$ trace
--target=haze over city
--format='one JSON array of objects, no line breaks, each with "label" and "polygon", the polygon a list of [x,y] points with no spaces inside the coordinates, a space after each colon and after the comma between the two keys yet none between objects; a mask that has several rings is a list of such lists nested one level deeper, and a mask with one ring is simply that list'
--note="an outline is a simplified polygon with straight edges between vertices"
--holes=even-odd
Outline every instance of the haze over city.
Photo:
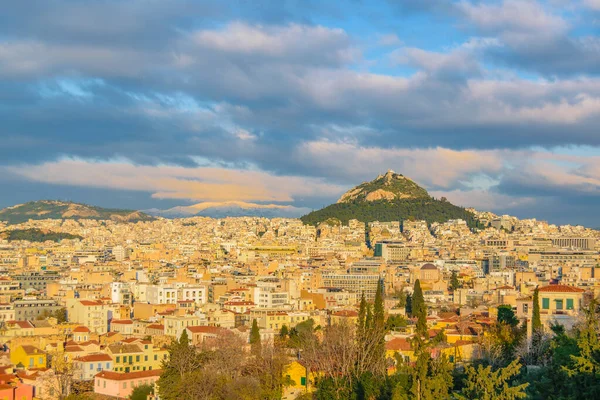
[{"label": "haze over city", "polygon": [[185,1],[39,1],[5,3],[0,18],[0,163],[1,207],[38,199],[58,199],[140,210],[169,208],[207,202],[241,202],[284,205],[299,215],[334,202],[344,191],[391,168],[411,178],[438,198],[443,196],[461,206],[553,222],[600,226],[600,216],[589,211],[600,201],[600,169],[598,123],[600,109],[598,27],[600,7],[597,1],[527,0],[481,1]]}]

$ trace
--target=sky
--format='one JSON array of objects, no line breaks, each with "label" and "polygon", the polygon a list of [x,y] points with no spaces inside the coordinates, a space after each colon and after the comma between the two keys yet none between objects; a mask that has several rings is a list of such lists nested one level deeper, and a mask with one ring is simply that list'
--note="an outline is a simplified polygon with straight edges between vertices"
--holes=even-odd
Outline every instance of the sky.
[{"label": "sky", "polygon": [[437,197],[445,196],[455,204],[528,218],[600,227],[600,0],[382,0],[378,1],[262,0],[35,0],[6,2],[0,15],[0,207],[41,199],[58,199],[134,209],[165,208],[196,203],[237,201],[291,206],[300,213],[330,204],[349,188],[391,169],[413,179]]}]

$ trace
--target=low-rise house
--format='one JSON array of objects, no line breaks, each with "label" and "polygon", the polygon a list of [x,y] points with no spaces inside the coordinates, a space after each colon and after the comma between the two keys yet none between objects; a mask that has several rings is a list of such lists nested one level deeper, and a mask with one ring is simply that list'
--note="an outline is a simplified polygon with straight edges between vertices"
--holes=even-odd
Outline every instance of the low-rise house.
[{"label": "low-rise house", "polygon": [[31,369],[36,368],[45,368],[47,365],[47,356],[45,352],[38,348],[34,346],[28,345],[21,345],[23,346],[18,346],[14,349],[11,349],[10,356],[11,363],[16,366],[23,368]]},{"label": "low-rise house", "polygon": [[124,335],[133,335],[134,331],[133,333],[134,324],[132,320],[112,320],[110,326],[110,330],[114,332],[119,332]]},{"label": "low-rise house", "polygon": [[73,379],[81,381],[93,380],[97,373],[103,371],[112,371],[113,360],[108,354],[100,353],[78,357],[73,360],[74,370]]},{"label": "low-rise house", "polygon": [[94,379],[94,391],[95,393],[114,397],[120,399],[125,399],[130,396],[135,387],[143,385],[154,385],[159,378],[162,372],[161,370],[148,370],[146,371],[142,371],[123,373],[108,371],[103,371],[97,374]]}]

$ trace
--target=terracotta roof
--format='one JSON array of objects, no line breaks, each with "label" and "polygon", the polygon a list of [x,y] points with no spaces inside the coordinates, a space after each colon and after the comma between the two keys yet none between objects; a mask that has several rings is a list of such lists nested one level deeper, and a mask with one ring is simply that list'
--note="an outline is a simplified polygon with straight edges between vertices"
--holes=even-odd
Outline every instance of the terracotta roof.
[{"label": "terracotta roof", "polygon": [[131,320],[113,320],[112,319],[111,324],[130,325],[133,324],[133,321]]},{"label": "terracotta roof", "polygon": [[147,326],[146,325],[146,329],[164,330],[164,325],[158,324],[151,324]]},{"label": "terracotta roof", "polygon": [[30,345],[24,345],[20,346],[22,347],[25,353],[29,355],[36,354],[44,354],[44,352],[38,348],[34,346]]},{"label": "terracotta roof", "polygon": [[116,343],[108,346],[109,351],[114,354],[127,353],[141,353],[143,352],[138,345],[134,344],[122,344]]},{"label": "terracotta roof", "polygon": [[229,302],[225,302],[224,305],[237,306],[242,306],[246,305],[248,306],[252,305],[252,306],[256,305],[252,302],[248,301],[227,301]]},{"label": "terracotta roof", "polygon": [[424,270],[437,270],[437,267],[434,265],[430,263],[426,263],[419,269]]},{"label": "terracotta roof", "polygon": [[538,289],[539,292],[543,292],[558,293],[558,292],[565,293],[581,293],[585,292],[585,290],[575,287],[566,285],[562,285],[558,284],[559,285],[551,285],[543,287]]},{"label": "terracotta roof", "polygon": [[7,321],[7,324],[11,324],[19,326],[22,329],[34,328],[34,326],[28,321]]},{"label": "terracotta roof", "polygon": [[75,333],[90,333],[90,329],[84,326],[78,326],[72,331]]},{"label": "terracotta roof", "polygon": [[94,376],[97,378],[103,378],[109,380],[113,380],[120,381],[136,379],[150,377],[158,377],[162,374],[162,370],[149,370],[145,371],[140,371],[125,373],[119,373],[111,371],[103,371]]},{"label": "terracotta roof", "polygon": [[212,326],[188,326],[187,328],[190,332],[195,333],[209,333],[214,334],[219,333],[220,329],[220,328]]},{"label": "terracotta roof", "polygon": [[99,354],[92,354],[75,358],[74,361],[89,362],[108,361],[112,361],[112,358],[107,354],[101,353],[97,353]]},{"label": "terracotta roof", "polygon": [[411,350],[411,346],[410,344],[406,339],[402,338],[396,338],[391,340],[386,343],[386,350],[401,351],[407,351]]},{"label": "terracotta roof", "polygon": [[104,304],[98,301],[82,300],[79,302],[84,306],[100,306]]},{"label": "terracotta roof", "polygon": [[359,313],[353,310],[341,310],[334,313],[333,314],[334,316],[345,317],[357,317]]}]

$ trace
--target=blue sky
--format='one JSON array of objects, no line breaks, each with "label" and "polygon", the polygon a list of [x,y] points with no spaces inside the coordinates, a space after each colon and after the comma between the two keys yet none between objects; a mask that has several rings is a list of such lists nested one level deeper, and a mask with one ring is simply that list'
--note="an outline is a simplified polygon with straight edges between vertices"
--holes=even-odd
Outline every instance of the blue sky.
[{"label": "blue sky", "polygon": [[43,198],[68,199],[115,207],[162,208],[204,202],[241,201],[296,206],[299,213],[331,203],[345,190],[390,168],[411,177],[436,196],[445,196],[456,204],[555,222],[600,226],[600,216],[593,210],[600,200],[600,37],[600,0],[407,1],[230,1],[154,0],[52,1],[8,2],[0,16],[0,207]]}]

